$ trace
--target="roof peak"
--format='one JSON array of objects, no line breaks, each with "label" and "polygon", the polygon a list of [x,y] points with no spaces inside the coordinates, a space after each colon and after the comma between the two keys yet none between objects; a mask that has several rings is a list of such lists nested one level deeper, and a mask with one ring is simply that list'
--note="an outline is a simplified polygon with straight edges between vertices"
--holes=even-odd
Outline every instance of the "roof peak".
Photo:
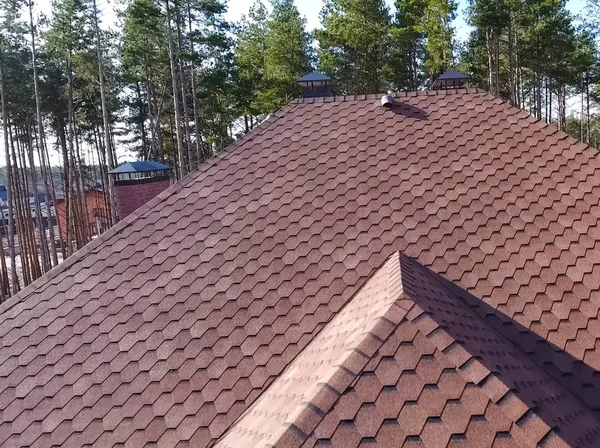
[{"label": "roof peak", "polygon": [[110,171],[109,174],[117,174],[138,173],[156,171],[170,170],[172,168],[169,166],[158,162],[152,161],[135,161],[131,162],[126,162],[122,164],[116,168]]},{"label": "roof peak", "polygon": [[332,78],[318,71],[315,70],[297,79],[297,82],[311,82],[328,81],[332,81]]}]

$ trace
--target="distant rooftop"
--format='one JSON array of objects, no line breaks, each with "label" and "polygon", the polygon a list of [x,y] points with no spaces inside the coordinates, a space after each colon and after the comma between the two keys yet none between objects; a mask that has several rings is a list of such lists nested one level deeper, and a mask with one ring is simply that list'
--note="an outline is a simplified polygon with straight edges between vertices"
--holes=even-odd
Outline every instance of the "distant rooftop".
[{"label": "distant rooftop", "polygon": [[467,79],[470,77],[469,76],[454,70],[448,70],[448,71],[441,75],[438,79],[439,80],[450,80],[463,79]]},{"label": "distant rooftop", "polygon": [[117,174],[138,173],[164,170],[168,170],[172,167],[157,162],[151,161],[137,161],[133,162],[127,162],[123,164],[109,172],[111,174]]},{"label": "distant rooftop", "polygon": [[309,82],[315,82],[332,81],[332,78],[322,73],[317,71],[313,71],[313,72],[303,76],[296,81],[300,83]]}]

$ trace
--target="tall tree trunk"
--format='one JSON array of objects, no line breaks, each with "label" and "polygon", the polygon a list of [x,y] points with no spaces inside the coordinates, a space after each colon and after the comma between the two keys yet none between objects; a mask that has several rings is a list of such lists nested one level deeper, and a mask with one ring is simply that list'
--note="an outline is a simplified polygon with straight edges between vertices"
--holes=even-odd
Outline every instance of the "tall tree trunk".
[{"label": "tall tree trunk", "polygon": [[[57,199],[56,190],[52,168],[50,165],[50,159],[48,149],[46,143],[44,139],[44,144],[42,150],[45,154],[46,163],[47,163],[46,169],[48,170],[52,197],[52,208],[48,209],[50,210],[54,209],[54,215],[56,219],[56,223],[58,231],[59,239],[59,244],[63,260],[65,260],[67,256],[63,239],[62,234],[61,224],[58,218],[57,208],[56,207],[57,203]],[[52,214],[53,213],[49,212],[49,216],[52,221]],[[64,145],[64,137],[61,143]],[[64,136],[64,129],[62,135]]]},{"label": "tall tree trunk", "polygon": [[157,142],[156,127],[154,113],[153,101],[150,90],[149,86],[150,82],[146,79],[145,85],[147,96],[148,112],[150,136],[150,151],[152,154],[152,160],[159,158],[159,154],[157,148]]},{"label": "tall tree trunk", "polygon": [[516,87],[515,89],[516,79],[514,65],[513,42],[513,34],[512,17],[510,17],[509,20],[507,35],[508,33],[508,45],[509,67],[509,81],[510,97],[510,101],[512,105],[517,105],[516,94]]},{"label": "tall tree trunk", "polygon": [[493,81],[493,72],[494,74],[493,61],[492,40],[491,35],[492,31],[488,28],[486,31],[486,46],[488,62],[488,84],[490,93],[495,93],[495,87]]},{"label": "tall tree trunk", "polygon": [[[189,122],[190,120],[190,114],[188,105],[187,84],[185,73],[185,65],[182,57],[177,57],[177,63],[179,75],[183,110],[184,114],[183,119],[183,126],[185,137],[188,161],[188,172],[193,170],[193,157]],[[177,4],[177,0],[174,0],[175,8],[176,29],[177,39],[177,46],[178,54],[182,54],[183,48],[181,26],[181,18],[180,9]]]},{"label": "tall tree trunk", "polygon": [[141,136],[141,151],[145,160],[151,159],[151,153],[148,149],[148,139],[145,125],[146,115],[142,98],[141,87],[139,82],[135,82],[135,89],[137,97],[137,101],[140,117],[139,129]]},{"label": "tall tree trunk", "polygon": [[34,160],[34,154],[32,132],[31,124],[29,126],[28,131],[29,141],[27,146],[29,163],[31,170],[31,178],[33,186],[32,191],[34,198],[34,204],[36,212],[36,223],[38,228],[40,253],[42,260],[41,266],[43,274],[51,268],[50,259],[50,255],[48,249],[48,243],[46,239],[46,235],[41,205],[39,198],[38,185],[38,181],[35,163]]},{"label": "tall tree trunk", "polygon": [[197,159],[197,166],[199,166],[202,160],[202,135],[199,117],[199,107],[196,88],[195,67],[194,61],[195,59],[195,48],[192,36],[193,31],[192,26],[192,18],[190,5],[188,1],[188,21],[190,37],[190,43],[192,56],[191,60],[192,60],[190,69],[191,73],[191,88],[193,104],[194,121],[195,131],[195,140]]},{"label": "tall tree trunk", "polygon": [[587,126],[586,133],[587,133],[586,138],[586,142],[589,144],[591,140],[590,117],[590,97],[589,86],[590,84],[589,73],[586,73],[585,83],[586,95],[586,128]]},{"label": "tall tree trunk", "polygon": [[[70,235],[76,242],[76,247],[79,247],[77,240],[77,229],[75,226],[76,218],[76,203],[77,199],[74,187],[76,179],[75,166],[75,156],[74,141],[75,137],[74,124],[73,73],[71,62],[71,57],[69,57],[67,78],[68,82],[68,163],[69,170],[67,179],[68,187],[70,191],[69,212],[70,219],[67,224],[70,229]],[[73,240],[68,240],[67,242],[69,249],[69,255],[73,252]]]},{"label": "tall tree trunk", "polygon": [[0,88],[3,128],[7,173],[7,196],[8,218],[8,234],[7,236],[11,268],[11,287],[13,295],[20,291],[20,286],[16,266],[15,241],[15,231],[14,212],[12,178],[12,164],[10,154],[8,119],[8,114],[6,98],[6,83],[4,69],[4,54],[0,49]]},{"label": "tall tree trunk", "polygon": [[[58,262],[54,231],[50,210],[50,203],[51,199],[46,170],[45,165],[45,151],[41,148],[44,143],[44,135],[39,88],[37,64],[36,33],[33,18],[33,1],[29,0],[29,11],[32,57],[33,74],[34,82],[34,88],[36,107],[37,133],[38,135],[38,153],[40,157],[40,163],[42,179],[44,186],[46,209],[50,243],[50,249],[53,266],[57,266]],[[41,215],[38,219],[42,219]]]},{"label": "tall tree trunk", "polygon": [[[102,110],[104,134],[105,146],[108,151],[108,169],[112,171],[115,167],[115,159],[111,150],[111,142],[109,112],[107,104],[102,49],[101,46],[100,31],[98,23],[98,14],[96,0],[92,0],[94,28],[98,63],[99,76]],[[110,211],[111,221],[113,225],[117,222],[116,206],[116,197],[114,193],[114,180],[112,175],[109,175],[109,183],[108,194],[111,206]]]},{"label": "tall tree trunk", "polygon": [[166,0],[167,29],[168,49],[172,82],[175,119],[175,131],[177,143],[177,148],[179,168],[179,177],[180,179],[187,174],[185,163],[185,157],[181,132],[181,119],[179,98],[178,91],[175,48],[174,47],[171,18],[171,9],[169,4],[169,0]]}]

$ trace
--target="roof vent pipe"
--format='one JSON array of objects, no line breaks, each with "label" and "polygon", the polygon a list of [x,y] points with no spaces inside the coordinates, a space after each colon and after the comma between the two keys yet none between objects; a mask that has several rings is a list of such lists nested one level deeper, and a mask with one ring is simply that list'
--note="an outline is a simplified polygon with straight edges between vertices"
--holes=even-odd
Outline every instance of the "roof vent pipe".
[{"label": "roof vent pipe", "polygon": [[388,109],[391,109],[394,105],[394,98],[390,94],[386,94],[388,95],[384,95],[381,99],[381,102],[382,106]]}]

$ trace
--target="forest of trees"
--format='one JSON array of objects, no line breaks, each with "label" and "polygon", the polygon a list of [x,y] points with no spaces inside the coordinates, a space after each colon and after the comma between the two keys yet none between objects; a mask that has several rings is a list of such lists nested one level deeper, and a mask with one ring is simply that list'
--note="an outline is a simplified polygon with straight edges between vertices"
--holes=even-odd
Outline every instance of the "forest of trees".
[{"label": "forest of trees", "polygon": [[[376,93],[391,90],[408,91],[428,88],[439,75],[452,67],[471,76],[472,82],[593,145],[600,141],[598,28],[593,20],[573,17],[562,0],[471,0],[465,13],[472,30],[466,42],[457,41],[453,22],[459,12],[455,0],[396,0],[390,9],[384,0],[324,0],[319,29],[309,31],[293,0],[256,0],[242,20],[234,24],[226,21],[227,0],[124,0],[106,7],[114,8],[117,23],[102,24],[105,13],[94,0],[53,0],[48,17],[30,0],[0,0],[0,111],[9,218],[3,221],[4,242],[0,246],[0,300],[5,300],[91,240],[83,195],[88,187],[105,190],[110,225],[118,221],[110,170],[116,167],[124,147],[139,159],[160,161],[172,165],[177,180],[261,122],[266,116],[299,95],[296,79],[316,68],[336,79],[336,94]],[[43,224],[40,200],[28,201],[43,192],[51,203],[64,197],[67,238],[60,238],[60,229]],[[591,4],[587,17],[594,17],[595,6]]]}]

